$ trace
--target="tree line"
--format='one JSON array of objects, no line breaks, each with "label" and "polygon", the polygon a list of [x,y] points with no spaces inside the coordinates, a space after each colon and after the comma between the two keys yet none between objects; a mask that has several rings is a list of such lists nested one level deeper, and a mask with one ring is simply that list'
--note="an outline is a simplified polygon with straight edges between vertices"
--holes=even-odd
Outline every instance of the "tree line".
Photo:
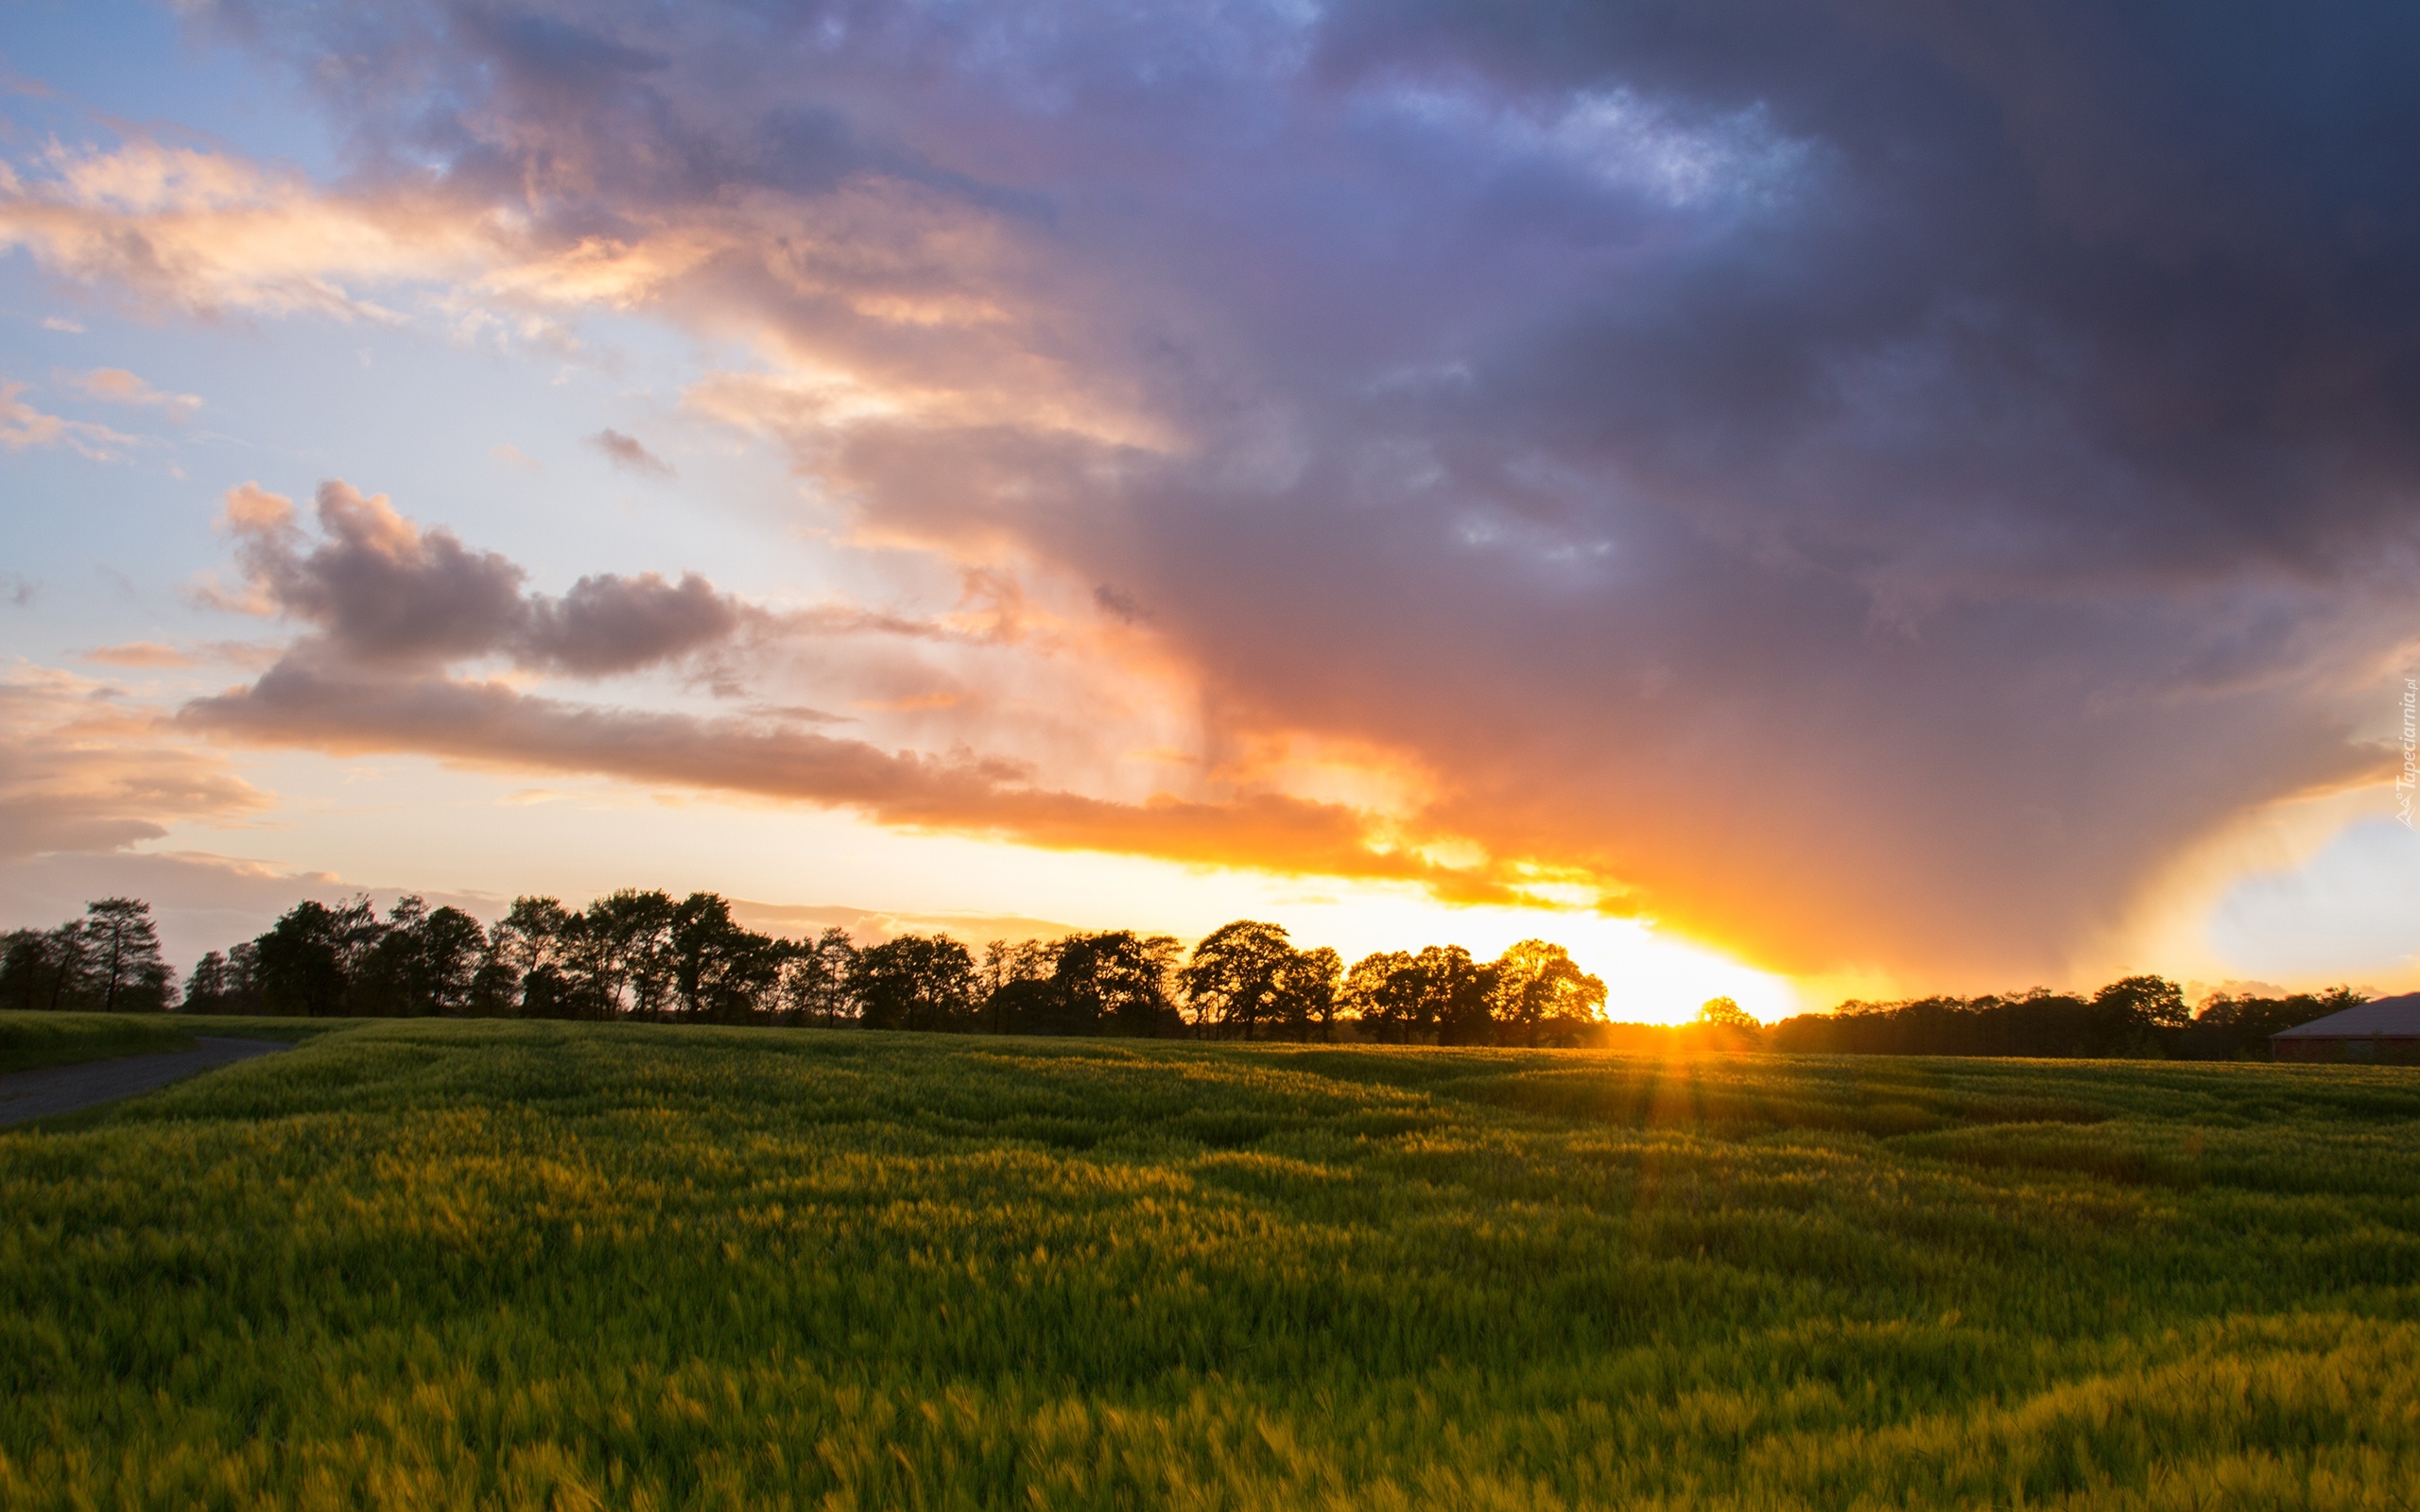
[{"label": "tree line", "polygon": [[1758,1050],[1791,1053],[2009,1057],[2225,1058],[2266,1056],[2269,1035],[2364,1001],[2347,987],[2277,996],[2217,995],[2190,1010],[2179,986],[2157,975],[2128,976],[2089,994],[2048,991],[1863,1003],[1760,1024],[1727,997],[1709,1001],[1694,1022],[1676,1026],[1605,1022],[1606,988],[1557,945],[1531,938],[1483,963],[1459,945],[1372,954],[1347,969],[1332,948],[1298,949],[1277,924],[1241,919],[1215,930],[1186,954],[1174,937],[1112,930],[970,947],[944,934],[907,934],[862,946],[838,928],[806,938],[775,937],[745,928],[720,896],[622,889],[575,910],[549,897],[520,897],[492,928],[461,910],[406,896],[381,917],[369,899],[299,902],[258,937],[203,955],[178,992],[145,902],[111,897],[52,930],[16,929],[0,941],[0,1008],[330,1016],[457,1016],[689,1022],[1009,1034],[1306,1040],[1350,1038],[1393,1043],[1584,1046],[1643,1052]]},{"label": "tree line", "polygon": [[1779,1021],[1755,1038],[1760,1047],[1789,1053],[2063,1057],[2221,1059],[2268,1057],[2268,1036],[2367,1001],[2348,987],[2276,996],[2218,994],[2190,1009],[2178,984],[2155,975],[2135,975],[2112,983],[2088,995],[2038,988],[2023,993],[1972,997],[1936,996],[1882,1004],[1850,1000],[1830,1013],[1800,1015]]},{"label": "tree line", "polygon": [[164,1011],[177,1006],[175,972],[164,961],[147,903],[133,899],[111,898],[88,902],[84,916],[48,930],[16,929],[0,937],[0,1007],[19,1009],[148,1012]]},{"label": "tree line", "polygon": [[[189,974],[178,1005],[144,903],[121,899],[92,906],[130,910],[149,949],[148,995],[113,998],[114,1005],[220,1014],[510,1017],[821,1026],[1007,1034],[1327,1040],[1345,1022],[1356,1037],[1392,1042],[1582,1044],[1601,1022],[1607,989],[1557,945],[1532,938],[1484,963],[1458,945],[1374,954],[1347,969],[1333,948],[1296,948],[1282,925],[1243,919],[1219,927],[1185,953],[1174,937],[1126,931],[1081,932],[1048,940],[993,941],[977,950],[944,934],[906,934],[862,946],[838,928],[804,939],[771,936],[744,927],[718,895],[620,889],[576,910],[550,897],[520,897],[492,928],[461,910],[406,895],[382,917],[366,896],[337,904],[302,901],[256,938],[205,954]],[[31,1007],[101,1007],[66,947],[86,938],[82,923],[11,935],[0,971],[0,1005]]]}]

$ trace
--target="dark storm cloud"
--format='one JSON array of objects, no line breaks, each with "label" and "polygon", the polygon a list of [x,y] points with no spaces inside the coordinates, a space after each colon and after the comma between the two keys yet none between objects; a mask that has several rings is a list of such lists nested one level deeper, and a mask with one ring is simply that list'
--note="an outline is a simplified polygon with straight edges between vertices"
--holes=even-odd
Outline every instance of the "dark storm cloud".
[{"label": "dark storm cloud", "polygon": [[258,589],[282,611],[319,626],[330,643],[346,656],[374,662],[441,662],[496,651],[518,633],[528,611],[521,593],[524,570],[493,552],[473,552],[442,527],[423,534],[387,507],[383,497],[367,498],[340,480],[322,484],[314,502],[322,539],[308,548],[285,501],[251,488],[230,497],[228,520],[238,540],[238,557]]},{"label": "dark storm cloud", "polygon": [[584,576],[562,597],[522,593],[525,569],[493,552],[472,550],[442,526],[423,530],[387,505],[337,479],[321,485],[315,501],[320,539],[311,542],[295,523],[287,501],[248,485],[229,496],[228,521],[253,587],[276,611],[313,624],[318,632],[305,653],[372,668],[409,668],[500,655],[527,668],[602,678],[672,661],[728,643],[748,617],[741,606],[692,573],[671,585],[655,574]]},{"label": "dark storm cloud", "polygon": [[[2410,589],[2420,465],[2420,10],[2394,6],[1431,4],[1124,10],[1078,5],[629,9],[431,10],[222,11],[305,62],[353,133],[365,183],[415,181],[432,154],[462,206],[509,206],[562,249],[686,227],[722,249],[648,287],[654,309],[923,404],[866,422],[769,388],[715,411],[773,432],[889,540],[1011,540],[1043,569],[1143,607],[1233,732],[1305,730],[1398,749],[1437,777],[1426,824],[1601,880],[1609,897],[1793,968],[1869,962],[1945,981],[2062,968],[2182,846],[2256,805],[2375,770],[2353,732],[2384,665],[2420,631]],[[450,558],[466,624],[499,592],[475,558]],[[365,610],[384,636],[410,640],[410,614]]]},{"label": "dark storm cloud", "polygon": [[2262,563],[2319,571],[2408,512],[2415,470],[2420,203],[2403,188],[2420,153],[2420,102],[2403,84],[2420,52],[2420,16],[2384,4],[2204,12],[2099,7],[1569,7],[1511,12],[1489,7],[1348,8],[1322,38],[1321,71],[1339,84],[1448,58],[1514,93],[1619,83],[1687,112],[1756,111],[1777,135],[1817,146],[1821,195],[1764,234],[1667,268],[1634,295],[1610,290],[1506,352],[1502,389],[1558,450],[1604,455],[1672,490],[1713,491],[1724,512],[1772,519],[1820,559],[1853,572],[1877,563],[1979,593],[2115,576],[2156,584]]},{"label": "dark storm cloud", "polygon": [[599,676],[681,655],[725,641],[738,629],[744,617],[733,601],[717,593],[705,578],[685,573],[676,586],[652,574],[625,578],[612,575],[583,577],[562,598],[532,600],[527,624],[513,647],[526,660],[574,675]]}]

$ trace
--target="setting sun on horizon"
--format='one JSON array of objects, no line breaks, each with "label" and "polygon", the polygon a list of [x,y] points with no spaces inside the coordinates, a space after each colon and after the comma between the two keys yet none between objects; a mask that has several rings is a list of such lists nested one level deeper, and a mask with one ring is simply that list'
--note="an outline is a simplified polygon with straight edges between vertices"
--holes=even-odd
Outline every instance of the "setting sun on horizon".
[{"label": "setting sun on horizon", "polygon": [[2420,1474],[2420,5],[2393,0],[2212,6],[2064,0],[4,0],[0,18],[0,1509],[330,1506],[1520,1512],[2410,1511]]},{"label": "setting sun on horizon", "polygon": [[1940,44],[1936,81],[1851,104],[1771,59],[1738,74],[1679,65],[1627,33],[1244,6],[1117,22],[900,8],[873,11],[310,9],[112,4],[10,11],[0,157],[0,469],[6,469],[0,909],[41,927],[104,895],[148,898],[178,966],[258,933],[301,897],[446,898],[492,926],[518,897],[710,891],[779,915],[1201,936],[1250,918],[1344,954],[1554,939],[1608,985],[1607,1014],[1667,1022],[1726,996],[1765,1021],[1861,999],[2090,988],[2133,973],[2290,989],[2420,986],[2420,847],[2410,828],[2411,524],[2398,350],[2376,320],[2312,317],[2282,346],[2257,311],[2389,301],[2402,224],[2356,186],[2240,153],[2134,186],[2123,164],[2204,162],[2187,129],[2139,99],[2096,125],[2137,145],[2081,160],[1965,43]]}]

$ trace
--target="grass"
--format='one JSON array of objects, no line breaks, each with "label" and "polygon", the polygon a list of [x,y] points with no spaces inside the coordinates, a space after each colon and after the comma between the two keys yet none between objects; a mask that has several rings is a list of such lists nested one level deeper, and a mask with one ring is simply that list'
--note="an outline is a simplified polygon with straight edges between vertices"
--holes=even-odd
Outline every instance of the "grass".
[{"label": "grass", "polygon": [[1655,1062],[1578,1053],[1244,1047],[427,1021],[355,1027],[135,1101],[72,1133],[0,1133],[0,1506],[1616,1507],[2411,1507],[2420,1469],[2420,1074],[2385,1068],[1739,1057]]},{"label": "grass", "polygon": [[0,1074],[105,1058],[193,1049],[196,1035],[299,1040],[345,1026],[341,1022],[264,1017],[224,1017],[198,1018],[155,1014],[0,1012]]},{"label": "grass", "polygon": [[0,1074],[93,1059],[194,1048],[191,1021],[181,1022],[161,1015],[124,1015],[86,1013],[0,1012]]}]

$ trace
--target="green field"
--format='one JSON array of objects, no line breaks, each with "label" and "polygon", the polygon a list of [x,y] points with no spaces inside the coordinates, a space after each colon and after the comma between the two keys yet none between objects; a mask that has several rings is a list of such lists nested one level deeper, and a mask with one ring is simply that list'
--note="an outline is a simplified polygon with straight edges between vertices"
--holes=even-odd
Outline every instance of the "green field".
[{"label": "green field", "polygon": [[0,1133],[0,1506],[1654,1507],[2411,1507],[2420,1486],[2420,1074],[2389,1069],[1719,1057],[1662,1063],[1584,1053],[1051,1041],[801,1031],[426,1021],[350,1027],[59,1129]]},{"label": "green field", "polygon": [[0,1012],[0,1074],[108,1057],[194,1049],[196,1035],[301,1040],[351,1026],[338,1022],[270,1017],[225,1017],[199,1019],[160,1014]]}]

